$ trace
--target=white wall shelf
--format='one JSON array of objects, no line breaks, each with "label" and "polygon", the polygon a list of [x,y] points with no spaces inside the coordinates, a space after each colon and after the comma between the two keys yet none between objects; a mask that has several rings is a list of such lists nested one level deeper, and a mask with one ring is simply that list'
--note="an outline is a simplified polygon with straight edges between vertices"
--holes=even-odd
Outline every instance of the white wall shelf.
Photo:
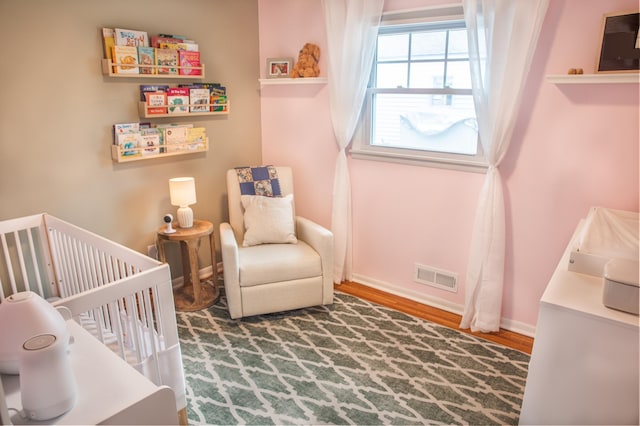
[{"label": "white wall shelf", "polygon": [[260,84],[261,86],[272,85],[295,85],[318,84],[327,84],[328,80],[326,77],[316,77],[312,78],[283,78],[263,79],[259,79]]},{"label": "white wall shelf", "polygon": [[604,74],[594,74],[550,75],[546,76],[547,81],[557,84],[601,84],[624,83],[640,83],[640,73],[630,73],[608,74],[602,73]]}]

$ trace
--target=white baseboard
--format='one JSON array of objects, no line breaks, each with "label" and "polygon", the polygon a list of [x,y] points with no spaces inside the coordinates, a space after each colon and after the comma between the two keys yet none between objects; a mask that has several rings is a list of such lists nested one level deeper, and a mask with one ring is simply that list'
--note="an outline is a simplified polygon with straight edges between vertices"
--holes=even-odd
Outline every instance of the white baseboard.
[{"label": "white baseboard", "polygon": [[[382,291],[402,297],[436,308],[459,315],[462,315],[464,311],[464,306],[433,296],[414,291],[394,285],[390,283],[378,280],[359,274],[353,274],[353,281]],[[535,326],[504,318],[501,318],[501,328],[530,337],[535,337]]]}]

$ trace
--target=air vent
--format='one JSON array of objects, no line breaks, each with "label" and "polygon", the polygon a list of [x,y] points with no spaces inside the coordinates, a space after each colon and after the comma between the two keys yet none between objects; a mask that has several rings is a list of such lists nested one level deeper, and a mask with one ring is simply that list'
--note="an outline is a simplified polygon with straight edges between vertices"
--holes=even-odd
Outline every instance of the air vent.
[{"label": "air vent", "polygon": [[457,274],[428,266],[419,264],[415,264],[414,281],[423,284],[452,292],[457,292]]}]

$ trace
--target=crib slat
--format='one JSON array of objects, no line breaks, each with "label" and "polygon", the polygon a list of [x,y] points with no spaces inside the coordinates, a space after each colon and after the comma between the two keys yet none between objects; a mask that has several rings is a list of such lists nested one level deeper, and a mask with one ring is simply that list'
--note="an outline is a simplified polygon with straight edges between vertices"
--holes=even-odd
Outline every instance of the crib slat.
[{"label": "crib slat", "polygon": [[128,329],[129,329],[133,339],[137,363],[140,363],[143,359],[143,350],[144,352],[142,337],[140,331],[139,323],[137,313],[137,305],[134,298],[135,297],[135,293],[126,297],[125,300],[127,311]]},{"label": "crib slat", "polygon": [[[154,321],[150,295],[150,289],[144,290],[144,295],[143,299],[145,307],[145,311],[148,313],[147,322],[148,327],[149,331],[149,338],[153,340],[150,345],[151,347],[151,355],[155,360],[159,360],[158,351],[160,349],[165,349],[161,346],[162,342],[157,332],[155,325],[156,321]],[[153,372],[160,381],[162,376],[159,365],[159,362],[154,362],[153,365],[155,367]],[[156,336],[158,337],[156,342]]]},{"label": "crib slat", "polygon": [[64,298],[69,296],[70,294],[66,284],[66,270],[63,266],[63,260],[61,256],[64,252],[62,245],[60,233],[50,227],[48,232],[49,238],[49,244],[52,246],[51,251],[54,268],[57,274],[56,283],[60,297]]},{"label": "crib slat", "polygon": [[126,356],[124,339],[122,327],[119,318],[119,310],[116,302],[108,303],[109,311],[108,309],[111,324],[115,326],[115,330],[112,329],[116,338],[118,349],[119,355],[121,358],[127,360]]},{"label": "crib slat", "polygon": [[44,297],[45,294],[43,290],[42,283],[41,272],[39,266],[32,235],[33,229],[28,229],[27,234],[31,258],[34,266],[34,271],[38,293]]},{"label": "crib slat", "polygon": [[16,282],[11,262],[11,258],[6,239],[6,235],[4,233],[0,235],[2,243],[3,251],[5,257],[5,261],[7,266],[8,272],[12,293],[12,294],[17,292]]},{"label": "crib slat", "polygon": [[18,262],[20,266],[20,269],[25,288],[25,290],[31,290],[29,282],[23,253],[22,248],[21,240],[18,229],[13,233],[14,237],[14,243],[16,247],[16,250],[18,258]]}]

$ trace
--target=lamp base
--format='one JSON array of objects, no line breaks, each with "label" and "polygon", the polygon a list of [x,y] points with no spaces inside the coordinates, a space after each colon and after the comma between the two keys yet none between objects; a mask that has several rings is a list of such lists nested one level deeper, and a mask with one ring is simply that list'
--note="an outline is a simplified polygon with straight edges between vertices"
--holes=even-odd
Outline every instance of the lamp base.
[{"label": "lamp base", "polygon": [[182,207],[178,208],[177,213],[179,225],[182,228],[189,228],[193,227],[193,212],[190,207],[186,206],[187,207]]}]

